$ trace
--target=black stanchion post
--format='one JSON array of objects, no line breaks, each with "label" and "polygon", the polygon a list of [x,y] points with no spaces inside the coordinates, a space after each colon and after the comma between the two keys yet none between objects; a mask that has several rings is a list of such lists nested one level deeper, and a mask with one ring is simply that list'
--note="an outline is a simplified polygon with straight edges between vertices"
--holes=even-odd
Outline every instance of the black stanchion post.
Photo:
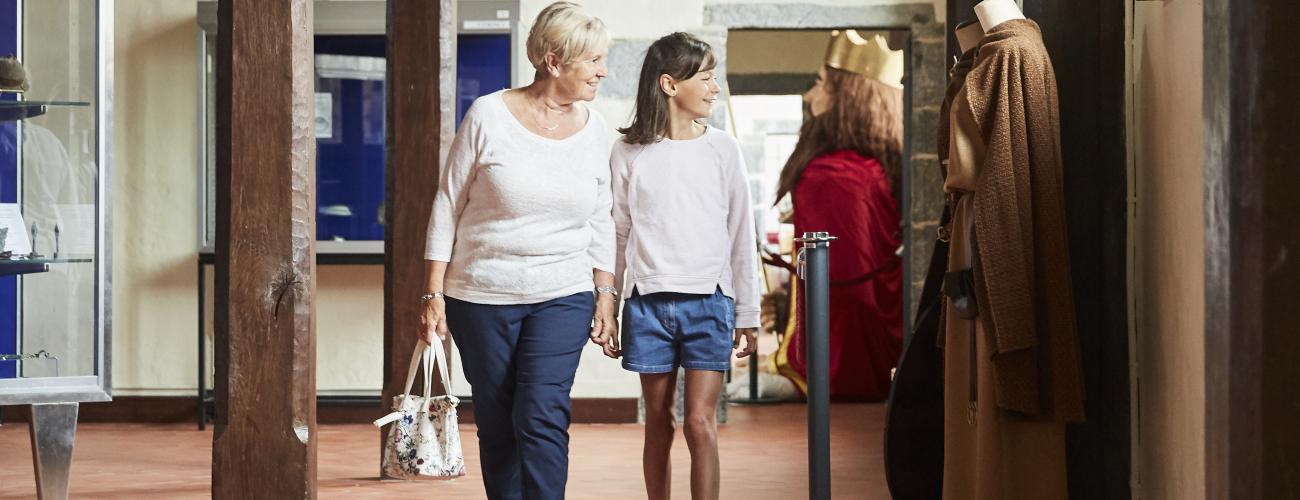
[{"label": "black stanchion post", "polygon": [[830,465],[829,374],[829,291],[828,255],[830,242],[836,238],[825,232],[806,232],[795,241],[803,243],[799,265],[799,273],[804,282],[805,299],[806,350],[808,357],[807,375],[809,414],[809,499],[814,500],[829,500],[831,496]]}]

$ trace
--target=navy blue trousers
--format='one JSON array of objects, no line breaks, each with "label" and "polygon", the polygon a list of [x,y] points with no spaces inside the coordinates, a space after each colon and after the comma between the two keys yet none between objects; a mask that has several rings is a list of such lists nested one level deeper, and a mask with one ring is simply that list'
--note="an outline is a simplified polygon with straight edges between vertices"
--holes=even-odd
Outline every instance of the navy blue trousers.
[{"label": "navy blue trousers", "polygon": [[568,450],[571,409],[570,393],[582,349],[587,341],[594,309],[594,297],[589,291],[540,303],[524,305],[483,305],[447,298],[447,323],[462,357],[465,374],[472,387],[472,408],[478,432],[482,476],[488,497],[493,500],[547,500],[564,498],[568,471]]}]

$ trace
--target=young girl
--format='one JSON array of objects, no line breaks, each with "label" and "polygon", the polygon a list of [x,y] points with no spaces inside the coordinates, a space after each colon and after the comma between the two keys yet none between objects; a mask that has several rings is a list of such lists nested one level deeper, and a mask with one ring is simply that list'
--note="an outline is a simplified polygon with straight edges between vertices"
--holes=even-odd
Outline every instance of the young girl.
[{"label": "young girl", "polygon": [[634,119],[612,151],[611,162],[617,253],[615,282],[626,290],[621,349],[617,338],[598,338],[611,358],[621,355],[623,368],[641,374],[646,419],[643,467],[648,497],[653,500],[670,498],[670,452],[675,430],[675,399],[678,367],[685,368],[685,434],[692,459],[691,490],[694,499],[716,499],[719,495],[719,459],[716,438],[716,407],[732,351],[745,341],[739,357],[751,356],[756,348],[756,328],[761,324],[755,234],[745,165],[737,142],[728,134],[699,122],[710,116],[720,91],[711,47],[688,33],[673,33],[650,45],[641,73]]}]

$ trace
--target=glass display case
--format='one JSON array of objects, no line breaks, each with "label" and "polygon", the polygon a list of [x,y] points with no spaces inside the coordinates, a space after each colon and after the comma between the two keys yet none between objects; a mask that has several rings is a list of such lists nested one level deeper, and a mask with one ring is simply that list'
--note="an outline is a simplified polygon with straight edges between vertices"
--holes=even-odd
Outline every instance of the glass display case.
[{"label": "glass display case", "polygon": [[112,2],[108,0],[0,0],[0,275],[0,405],[102,401],[110,400],[110,301],[109,176],[112,75]]}]

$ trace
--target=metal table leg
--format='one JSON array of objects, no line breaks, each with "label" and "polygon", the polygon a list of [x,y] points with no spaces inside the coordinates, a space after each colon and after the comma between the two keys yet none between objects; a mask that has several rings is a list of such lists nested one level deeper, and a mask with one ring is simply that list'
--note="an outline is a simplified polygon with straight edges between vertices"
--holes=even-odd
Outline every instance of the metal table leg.
[{"label": "metal table leg", "polygon": [[67,500],[73,448],[79,404],[75,403],[57,403],[55,404],[32,404],[29,428],[38,496],[39,500]]}]

